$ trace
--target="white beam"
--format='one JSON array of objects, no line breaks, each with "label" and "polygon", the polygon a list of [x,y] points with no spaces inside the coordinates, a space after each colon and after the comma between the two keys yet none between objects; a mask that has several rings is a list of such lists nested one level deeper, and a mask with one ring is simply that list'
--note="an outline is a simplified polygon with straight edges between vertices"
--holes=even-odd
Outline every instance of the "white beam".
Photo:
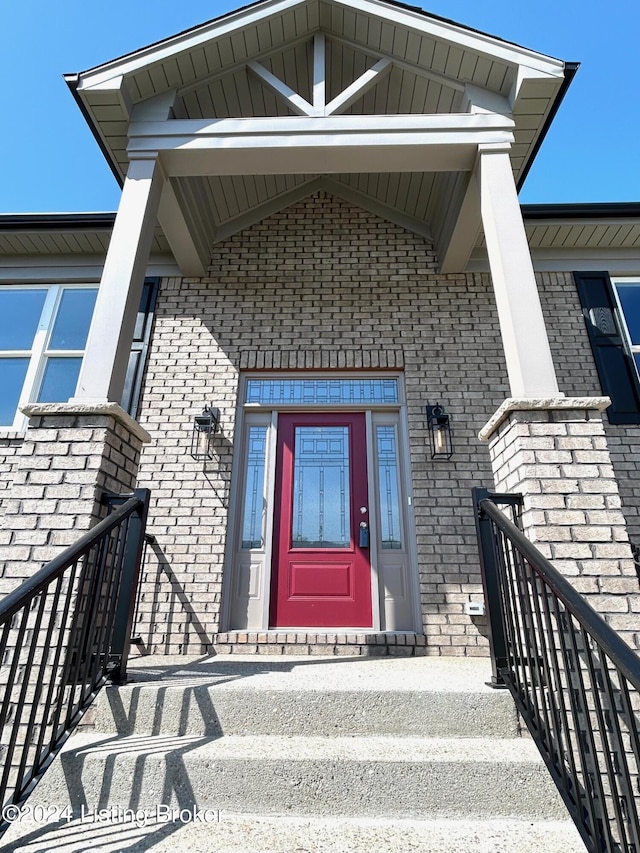
[{"label": "white beam", "polygon": [[496,150],[483,150],[479,156],[479,181],[481,213],[512,397],[543,397],[559,395],[558,386],[524,227],[508,152]]},{"label": "white beam", "polygon": [[192,176],[244,174],[325,174],[346,172],[428,171],[432,172],[469,170],[473,167],[478,145],[482,143],[507,145],[513,142],[513,121],[492,115],[438,114],[437,115],[296,117],[247,119],[189,120],[131,123],[128,151],[130,158],[148,158],[160,151],[167,176]]},{"label": "white beam", "polygon": [[158,213],[158,220],[182,275],[190,277],[200,277],[205,276],[209,259],[205,246],[199,245],[194,237],[193,228],[188,225],[183,211],[170,180],[164,183]]},{"label": "white beam", "polygon": [[323,34],[317,34],[314,36],[313,49],[313,105],[317,114],[323,114],[326,106],[326,69],[325,38]]},{"label": "white beam", "polygon": [[450,219],[441,230],[437,248],[441,274],[464,272],[478,239],[482,226],[478,185],[475,176],[458,175],[459,189],[450,199],[448,210]]},{"label": "white beam", "polygon": [[131,111],[131,121],[163,121],[170,118],[177,97],[176,90],[172,89],[141,101],[134,106]]},{"label": "white beam", "polygon": [[[205,275],[208,262],[207,247],[197,243],[194,234],[193,223],[187,224],[184,213],[171,182],[166,180],[161,196],[158,213],[158,221],[183,276],[200,277]],[[136,104],[132,111],[132,121],[163,121],[170,118],[176,102],[176,90],[169,90]]]},{"label": "white beam", "polygon": [[512,105],[508,99],[496,93],[473,84],[467,83],[465,87],[463,103],[463,109],[468,112],[473,113],[493,113],[505,116],[512,117]]},{"label": "white beam", "polygon": [[247,67],[259,78],[262,83],[266,86],[278,97],[282,100],[289,109],[297,115],[306,116],[313,116],[318,114],[316,108],[305,99],[293,90],[285,83],[274,75],[259,63],[252,61],[247,63]]},{"label": "white beam", "polygon": [[343,112],[381,81],[381,79],[389,73],[392,67],[392,61],[386,58],[380,60],[373,66],[361,75],[349,86],[338,95],[326,106],[325,114],[329,116]]},{"label": "white beam", "polygon": [[163,182],[163,176],[157,159],[130,162],[105,262],[78,383],[76,395],[72,402],[120,402],[122,394],[145,272],[148,262]]}]

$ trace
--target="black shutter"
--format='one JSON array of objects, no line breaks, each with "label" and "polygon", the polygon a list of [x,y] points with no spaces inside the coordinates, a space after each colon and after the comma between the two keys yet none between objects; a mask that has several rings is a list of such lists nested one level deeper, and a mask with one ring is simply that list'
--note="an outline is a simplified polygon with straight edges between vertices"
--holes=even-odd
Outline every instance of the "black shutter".
[{"label": "black shutter", "polygon": [[142,383],[153,321],[154,311],[159,285],[159,278],[146,278],[143,287],[141,300],[137,316],[121,404],[122,408],[135,418],[137,414]]},{"label": "black shutter", "polygon": [[612,404],[606,411],[611,424],[627,424],[640,423],[640,390],[634,363],[625,346],[612,285],[607,272],[575,272],[574,275],[603,393],[612,399]]}]

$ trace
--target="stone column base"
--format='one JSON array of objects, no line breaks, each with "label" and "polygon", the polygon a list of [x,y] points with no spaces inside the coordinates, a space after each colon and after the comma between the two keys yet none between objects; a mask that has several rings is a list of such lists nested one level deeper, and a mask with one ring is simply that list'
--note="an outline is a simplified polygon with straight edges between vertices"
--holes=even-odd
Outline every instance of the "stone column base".
[{"label": "stone column base", "polygon": [[507,399],[478,435],[483,440],[488,441],[497,492],[522,493],[524,501],[522,521],[525,534],[606,620],[633,648],[640,648],[639,620],[640,590],[617,483],[611,462],[601,414],[610,403],[609,398],[562,398],[543,399]]},{"label": "stone column base", "polygon": [[77,541],[105,512],[100,498],[105,491],[128,493],[135,487],[142,444],[150,440],[148,433],[115,403],[81,405],[68,404],[31,404],[22,411],[31,418],[14,470],[13,481],[7,493],[0,543],[0,595],[8,592],[67,547]]}]

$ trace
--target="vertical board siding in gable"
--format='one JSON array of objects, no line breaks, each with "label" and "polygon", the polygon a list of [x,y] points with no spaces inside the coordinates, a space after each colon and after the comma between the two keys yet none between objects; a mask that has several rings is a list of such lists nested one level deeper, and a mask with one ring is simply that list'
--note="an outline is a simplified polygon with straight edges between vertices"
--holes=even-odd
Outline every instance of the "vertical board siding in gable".
[{"label": "vertical board siding in gable", "polygon": [[511,86],[512,71],[506,66],[494,60],[492,73],[489,78],[489,83],[490,87],[506,96],[508,96]]},{"label": "vertical board siding in gable", "polygon": [[169,87],[164,71],[163,66],[159,64],[150,66],[148,73],[154,95],[166,91]]},{"label": "vertical board siding in gable", "polygon": [[473,80],[475,76],[475,72],[477,67],[478,57],[469,52],[465,52],[462,61],[460,68],[460,80]]},{"label": "vertical board siding in gable", "polygon": [[246,42],[243,31],[231,34],[230,39],[230,43],[233,59],[233,63],[236,64],[245,61],[248,57]]},{"label": "vertical board siding in gable", "polygon": [[490,60],[482,56],[478,58],[477,63],[475,68],[472,82],[482,87],[487,87],[492,68],[492,64]]},{"label": "vertical board siding in gable", "polygon": [[[238,72],[224,78],[224,86],[226,99],[230,116],[233,117],[241,117],[244,115],[238,90],[237,82]],[[245,72],[240,72],[243,76]]]},{"label": "vertical board siding in gable", "polygon": [[464,55],[462,50],[456,47],[450,47],[445,68],[445,75],[456,78],[459,74]]},{"label": "vertical board siding in gable", "polygon": [[212,72],[212,70],[208,62],[207,56],[203,47],[199,46],[190,52],[190,57],[193,64],[194,74],[194,81],[202,79],[209,76]]},{"label": "vertical board siding in gable", "polygon": [[195,53],[202,53],[198,49],[184,53],[178,54],[176,58],[179,73],[182,80],[182,85],[185,86],[191,84],[197,77],[193,58]]},{"label": "vertical board siding in gable", "polygon": [[446,43],[439,41],[435,44],[431,69],[441,74],[445,73],[446,64],[448,59],[450,48]]},{"label": "vertical board siding in gable", "polygon": [[[399,94],[397,112],[402,115],[412,113],[413,111],[416,76],[402,71],[395,80],[390,80],[390,90],[395,92],[393,87],[398,86]],[[390,76],[393,77],[393,70]]]},{"label": "vertical board siding in gable", "polygon": [[171,57],[163,63],[164,70],[168,87],[169,88],[178,88],[185,83],[184,82],[178,63],[175,57]]},{"label": "vertical board siding in gable", "polygon": [[[369,19],[368,23],[368,27],[366,45],[380,52],[380,50],[382,27],[381,22],[376,19]],[[338,34],[341,31],[337,30]]]},{"label": "vertical board siding in gable", "polygon": [[[352,40],[362,45],[367,44],[369,37],[369,18],[361,13],[356,13],[354,24],[354,31],[352,35]],[[349,37],[346,33],[344,37]]]},{"label": "vertical board siding in gable", "polygon": [[393,50],[394,38],[396,30],[395,26],[386,21],[382,21],[379,49],[385,54],[393,54]]}]

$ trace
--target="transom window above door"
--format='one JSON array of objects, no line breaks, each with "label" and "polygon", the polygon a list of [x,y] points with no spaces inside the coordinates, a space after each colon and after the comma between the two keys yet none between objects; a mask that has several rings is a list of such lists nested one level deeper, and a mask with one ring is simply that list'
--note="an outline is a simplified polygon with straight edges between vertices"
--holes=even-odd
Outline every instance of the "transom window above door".
[{"label": "transom window above door", "polygon": [[368,377],[366,378],[282,378],[250,378],[246,380],[244,403],[249,404],[258,404],[266,406],[289,405],[301,406],[314,405],[359,405],[384,404],[391,405],[400,403],[398,378],[382,377]]}]

